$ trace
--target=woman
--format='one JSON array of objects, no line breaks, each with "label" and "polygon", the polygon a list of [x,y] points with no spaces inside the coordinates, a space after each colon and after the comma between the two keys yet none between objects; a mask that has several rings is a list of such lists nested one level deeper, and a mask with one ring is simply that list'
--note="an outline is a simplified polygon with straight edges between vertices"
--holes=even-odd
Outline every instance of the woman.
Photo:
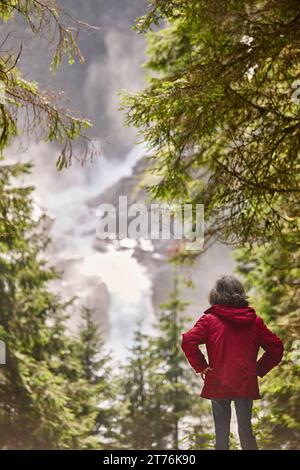
[{"label": "woman", "polygon": [[[260,398],[257,376],[262,377],[281,361],[283,353],[283,342],[267,328],[263,321],[248,304],[247,298],[243,287],[239,280],[232,276],[222,276],[215,284],[209,295],[210,306],[190,330],[182,334],[182,348],[190,364],[204,379],[204,385],[200,396],[211,399],[216,437],[216,450],[229,450],[229,444],[231,409],[231,401],[234,401],[237,416],[239,437],[242,449],[247,450],[256,450],[257,446],[251,423],[253,400]],[[208,363],[199,349],[199,344],[206,344]],[[257,360],[258,353],[260,346],[265,350],[264,354]]]}]

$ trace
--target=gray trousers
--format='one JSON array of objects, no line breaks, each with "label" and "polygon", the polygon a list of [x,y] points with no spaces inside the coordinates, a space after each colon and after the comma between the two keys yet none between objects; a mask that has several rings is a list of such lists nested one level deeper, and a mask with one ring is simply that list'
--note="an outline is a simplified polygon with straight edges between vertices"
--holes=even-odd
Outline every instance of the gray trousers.
[{"label": "gray trousers", "polygon": [[243,450],[258,450],[256,440],[252,430],[252,425],[251,421],[252,415],[253,400],[241,398],[234,399],[211,399],[216,437],[216,441],[215,450],[229,450],[230,425],[231,417],[231,401],[234,401],[237,416],[238,430],[241,446]]}]

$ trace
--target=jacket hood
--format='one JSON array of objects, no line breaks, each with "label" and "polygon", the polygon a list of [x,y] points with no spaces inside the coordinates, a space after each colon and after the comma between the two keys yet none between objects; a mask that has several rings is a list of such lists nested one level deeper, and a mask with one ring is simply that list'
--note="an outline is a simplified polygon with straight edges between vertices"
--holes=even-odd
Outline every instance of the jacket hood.
[{"label": "jacket hood", "polygon": [[214,304],[203,313],[206,314],[213,314],[223,318],[230,322],[234,323],[243,324],[247,324],[251,323],[255,320],[256,316],[255,310],[251,307],[236,307],[231,305],[225,304]]}]

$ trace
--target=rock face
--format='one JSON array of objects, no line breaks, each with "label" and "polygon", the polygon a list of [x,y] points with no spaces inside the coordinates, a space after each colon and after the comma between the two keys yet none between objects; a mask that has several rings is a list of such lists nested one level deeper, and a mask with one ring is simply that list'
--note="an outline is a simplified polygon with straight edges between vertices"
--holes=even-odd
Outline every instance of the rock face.
[{"label": "rock face", "polygon": [[96,207],[103,203],[109,203],[117,207],[118,205],[119,196],[122,195],[126,196],[128,200],[128,204],[140,201],[144,201],[146,197],[146,191],[138,187],[142,179],[143,174],[147,167],[147,163],[146,158],[142,158],[137,161],[133,168],[132,175],[125,177],[121,178],[116,184],[112,185],[99,195],[87,201],[88,206]]},{"label": "rock face", "polygon": [[[217,277],[233,270],[234,266],[234,262],[231,256],[231,250],[225,246],[217,243],[212,247],[197,260],[192,268],[181,268],[179,272],[182,276],[193,280],[195,284],[195,289],[190,289],[184,293],[184,298],[191,303],[187,309],[187,313],[194,317],[201,313],[207,306],[207,296],[211,288]],[[158,308],[160,304],[166,301],[172,288],[172,269],[168,261],[168,253],[178,242],[174,240],[133,240],[131,244],[127,242],[129,247],[133,250],[133,255],[140,263],[146,267],[153,285],[152,298],[154,309]],[[116,208],[118,208],[119,195],[126,196],[128,201],[128,205],[140,202],[145,202],[146,198],[146,193],[144,189],[140,189],[139,185],[147,165],[147,159],[141,159],[134,167],[132,176],[123,178],[109,188],[100,195],[89,200],[88,205],[95,208],[104,203],[112,204]],[[92,246],[97,250],[102,251],[108,250],[111,243],[118,250],[126,249],[120,240],[100,240],[96,238]]]},{"label": "rock face", "polygon": [[[112,243],[117,250],[122,250],[126,249],[126,245],[133,250],[133,256],[142,264],[146,267],[150,277],[154,284],[153,295],[152,299],[155,307],[167,298],[168,292],[167,283],[170,287],[170,268],[167,263],[167,250],[177,242],[174,240],[145,240],[144,238],[129,241],[115,240],[100,240],[96,238],[93,244],[94,249],[101,251],[108,250]],[[89,200],[87,205],[96,208],[103,204],[110,204],[116,208],[117,218],[119,215],[118,207],[119,205],[119,196],[126,196],[128,207],[135,203],[145,203],[146,199],[146,193],[144,189],[138,188],[147,165],[146,159],[141,159],[134,167],[132,176],[123,178],[109,188],[98,196]],[[161,282],[161,275],[165,275],[163,285]],[[128,224],[134,217],[129,217]]]},{"label": "rock face", "polygon": [[93,312],[93,319],[101,331],[107,333],[110,327],[109,320],[110,296],[105,282],[98,276],[83,276],[80,272],[79,267],[82,259],[65,259],[60,262],[56,262],[56,267],[62,271],[62,279],[52,282],[52,286],[54,290],[62,293],[65,299],[75,297],[74,304],[69,309],[70,318],[69,325],[71,330],[76,331],[81,323],[80,312],[82,307],[90,308]]}]

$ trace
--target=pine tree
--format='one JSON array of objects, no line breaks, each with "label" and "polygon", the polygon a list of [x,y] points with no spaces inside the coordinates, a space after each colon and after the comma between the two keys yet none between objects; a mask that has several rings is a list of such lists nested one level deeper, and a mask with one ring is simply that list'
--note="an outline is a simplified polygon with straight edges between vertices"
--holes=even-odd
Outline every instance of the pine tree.
[{"label": "pine tree", "polygon": [[90,432],[98,438],[98,445],[106,449],[113,447],[116,439],[114,424],[117,413],[115,399],[115,384],[111,362],[112,360],[109,354],[104,351],[104,342],[97,326],[93,319],[93,312],[88,308],[84,308],[82,312],[82,323],[79,334],[78,355],[79,361],[83,368],[83,376],[88,385],[86,388],[86,394],[82,414],[89,416],[93,413],[92,427]]},{"label": "pine tree", "polygon": [[165,405],[166,409],[162,417],[166,434],[168,437],[168,447],[174,449],[178,449],[182,440],[186,434],[182,426],[184,419],[191,417],[196,418],[196,420],[187,424],[188,434],[192,433],[197,430],[198,438],[198,448],[202,445],[206,446],[206,438],[203,439],[204,427],[201,419],[206,413],[206,404],[200,401],[199,394],[201,385],[199,376],[195,376],[195,373],[191,369],[181,349],[181,334],[187,329],[187,325],[191,319],[183,315],[188,303],[180,300],[180,295],[182,287],[182,281],[179,276],[175,273],[173,280],[173,287],[168,303],[162,304],[158,316],[156,325],[157,335],[152,338],[150,343],[151,353],[151,360],[156,369],[156,373],[160,375],[161,387],[160,393],[162,401]]},{"label": "pine tree", "polygon": [[[126,111],[125,124],[136,126],[153,152],[150,161],[150,171],[158,174],[158,180],[150,180],[149,194],[158,200],[201,203],[205,205],[206,226],[205,241],[207,246],[217,238],[233,244],[255,243],[286,236],[285,226],[290,232],[300,230],[297,215],[299,192],[299,68],[300,54],[299,47],[300,3],[294,0],[285,0],[281,2],[242,0],[238,1],[200,0],[149,0],[149,7],[143,16],[136,19],[135,31],[145,34],[148,45],[145,67],[147,83],[143,91],[122,93],[121,105]],[[186,256],[195,254],[190,252]]]},{"label": "pine tree", "polygon": [[[207,1],[149,0],[149,7],[145,15],[137,19],[134,29],[145,34],[148,43],[147,84],[144,90],[136,93],[122,93],[122,105],[126,110],[125,124],[137,126],[153,152],[150,161],[150,171],[158,173],[159,183],[152,179],[148,191],[153,200],[204,203],[206,224],[204,250],[217,239],[244,249],[238,268],[244,273],[253,292],[254,304],[260,314],[273,323],[272,327],[278,331],[284,340],[286,351],[282,364],[263,379],[269,409],[259,424],[271,447],[297,448],[299,441],[299,362],[295,358],[299,351],[299,202],[299,60],[300,4],[292,0],[277,2],[266,0],[255,2],[248,0],[220,2],[216,0]],[[177,257],[179,261],[194,259],[199,253],[184,251],[184,244]]]},{"label": "pine tree", "polygon": [[1,401],[0,424],[3,431],[0,438],[0,449],[75,448],[99,447],[99,403],[107,384],[101,376],[96,380],[96,370],[104,361],[93,364],[96,341],[96,335],[93,327],[89,322],[86,329],[82,330],[80,339],[70,335],[66,328],[67,310],[73,307],[69,302],[62,302],[59,297],[49,290],[48,282],[58,277],[54,269],[49,267],[44,254],[49,242],[43,226],[43,217],[36,221],[33,212],[32,188],[17,185],[17,178],[30,170],[30,165],[2,165],[0,183],[0,227],[1,231],[0,246],[0,339],[5,342],[7,360],[0,370],[0,397]]},{"label": "pine tree", "polygon": [[[70,65],[74,62],[75,58],[84,61],[76,40],[77,34],[83,23],[73,20],[60,9],[57,0],[29,0],[23,1],[7,0],[0,3],[0,19],[7,24],[4,30],[8,33],[1,45],[0,58],[0,149],[1,155],[6,146],[20,133],[32,135],[33,131],[49,142],[59,142],[60,150],[56,165],[59,170],[70,165],[74,154],[73,140],[77,138],[77,157],[82,161],[93,156],[95,150],[88,139],[84,134],[84,130],[92,125],[90,121],[69,110],[66,100],[62,99],[62,94],[50,93],[40,89],[37,82],[25,80],[18,65],[23,46],[15,41],[10,45],[10,24],[17,17],[23,21],[38,42],[40,36],[49,41],[49,51],[53,52],[50,70],[55,74],[64,56],[68,57]],[[18,128],[21,122],[22,128]]]},{"label": "pine tree", "polygon": [[187,304],[179,300],[179,280],[175,275],[174,282],[174,287],[168,303],[162,305],[155,326],[154,336],[144,335],[138,330],[135,335],[135,340],[130,359],[125,369],[121,384],[122,396],[124,400],[124,407],[121,420],[120,435],[121,443],[129,448],[156,449],[177,449],[181,446],[188,447],[196,444],[200,448],[206,448],[209,436],[205,434],[207,430],[203,420],[206,416],[206,406],[199,399],[200,384],[188,365],[180,346],[181,340],[181,333],[187,329],[186,324],[189,319],[181,315]]},{"label": "pine tree", "polygon": [[299,251],[298,234],[294,236],[289,235],[289,242],[282,239],[281,243],[275,242],[251,250],[246,248],[237,252],[238,269],[245,277],[254,303],[258,313],[266,319],[278,333],[284,342],[285,348],[285,354],[280,366],[271,371],[262,381],[261,385],[265,406],[259,405],[257,410],[258,418],[257,431],[261,447],[268,449],[299,449],[300,427],[299,393],[300,387],[299,376],[300,368],[300,362],[299,281]]},{"label": "pine tree", "polygon": [[120,410],[119,427],[119,447],[127,449],[160,449],[165,447],[165,434],[161,419],[164,410],[164,406],[160,396],[160,384],[155,379],[155,371],[149,357],[149,337],[141,332],[141,324],[135,333],[133,346],[130,349],[131,355],[126,365],[122,370],[122,375],[119,388],[120,392],[119,401],[123,404]]},{"label": "pine tree", "polygon": [[[43,216],[36,222],[33,212],[32,188],[21,185],[20,178],[32,170],[29,164],[5,164],[3,158],[4,150],[21,130],[30,134],[37,129],[47,141],[57,141],[61,146],[57,164],[58,169],[70,165],[73,154],[73,138],[82,137],[84,145],[81,160],[92,154],[93,150],[81,132],[92,123],[67,110],[61,102],[61,97],[41,91],[36,83],[25,80],[17,65],[22,49],[6,48],[7,35],[0,52],[1,73],[0,78],[0,129],[0,338],[6,345],[6,364],[0,367],[0,397],[1,401],[0,420],[1,427],[0,448],[6,449],[15,448],[29,449],[44,448],[83,448],[99,446],[99,438],[94,436],[99,414],[97,395],[99,388],[88,376],[86,366],[78,352],[82,346],[78,338],[72,337],[66,329],[67,311],[71,309],[70,301],[62,302],[60,298],[49,290],[48,282],[58,277],[56,271],[49,267],[44,256],[49,241],[43,226]],[[12,0],[0,3],[0,18],[7,23],[8,31],[10,22],[17,15],[21,16],[34,36],[46,37],[54,48],[51,68],[54,72],[58,67],[64,54],[73,62],[76,55],[81,61],[82,57],[76,42],[76,30],[79,24],[66,17],[58,7],[56,0],[16,2]],[[94,402],[84,403],[94,394]],[[17,128],[20,121],[23,129]],[[72,21],[73,27],[66,23]]]}]

